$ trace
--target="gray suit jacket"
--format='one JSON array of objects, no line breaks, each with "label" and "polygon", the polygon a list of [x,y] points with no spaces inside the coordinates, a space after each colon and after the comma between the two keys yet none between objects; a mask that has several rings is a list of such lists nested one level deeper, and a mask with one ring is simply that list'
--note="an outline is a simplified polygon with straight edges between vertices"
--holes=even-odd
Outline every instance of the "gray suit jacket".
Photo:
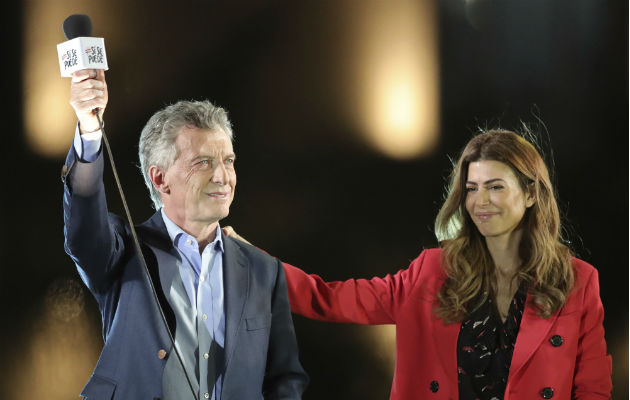
[{"label": "gray suit jacket", "polygon": [[[102,315],[104,347],[93,374],[81,394],[91,400],[152,400],[161,397],[161,383],[164,366],[171,353],[171,345],[132,242],[128,224],[119,217],[108,213],[102,181],[103,165],[102,155],[93,163],[83,163],[71,148],[62,173],[64,184],[65,249],[75,262],[81,277],[96,299]],[[278,260],[249,245],[224,237],[224,277],[226,320],[225,349],[223,372],[222,400],[287,399],[300,399],[308,379],[298,360],[298,350],[291,316],[283,267]],[[177,330],[174,315],[164,295],[164,289],[169,287],[177,268],[178,253],[173,247],[159,212],[137,228],[152,280],[172,331]]]}]

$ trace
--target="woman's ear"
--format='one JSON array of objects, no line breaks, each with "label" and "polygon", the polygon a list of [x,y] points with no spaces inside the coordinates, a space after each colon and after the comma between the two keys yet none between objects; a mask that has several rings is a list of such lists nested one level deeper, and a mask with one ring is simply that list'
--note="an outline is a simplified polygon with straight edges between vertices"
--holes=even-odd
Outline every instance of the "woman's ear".
[{"label": "woman's ear", "polygon": [[536,200],[536,198],[534,194],[535,192],[534,182],[529,182],[525,191],[525,202],[526,208],[529,208],[535,204]]}]

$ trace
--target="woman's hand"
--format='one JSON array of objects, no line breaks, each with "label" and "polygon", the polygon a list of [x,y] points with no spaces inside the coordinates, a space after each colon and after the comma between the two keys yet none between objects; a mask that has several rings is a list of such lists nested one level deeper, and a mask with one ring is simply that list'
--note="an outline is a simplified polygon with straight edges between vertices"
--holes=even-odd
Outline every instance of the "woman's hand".
[{"label": "woman's hand", "polygon": [[241,241],[243,242],[251,245],[251,243],[244,238],[237,234],[234,229],[230,226],[227,226],[222,229],[225,235]]}]

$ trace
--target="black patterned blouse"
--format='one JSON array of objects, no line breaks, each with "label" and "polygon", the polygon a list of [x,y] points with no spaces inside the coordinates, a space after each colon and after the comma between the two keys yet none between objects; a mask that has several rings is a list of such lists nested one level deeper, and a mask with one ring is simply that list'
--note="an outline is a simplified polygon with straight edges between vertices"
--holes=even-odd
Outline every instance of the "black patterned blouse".
[{"label": "black patterned blouse", "polygon": [[493,301],[489,298],[483,305],[464,320],[459,334],[457,355],[458,367],[459,400],[499,400],[503,399],[514,348],[522,317],[526,298],[526,290],[522,285],[512,299],[505,324],[501,320]]}]

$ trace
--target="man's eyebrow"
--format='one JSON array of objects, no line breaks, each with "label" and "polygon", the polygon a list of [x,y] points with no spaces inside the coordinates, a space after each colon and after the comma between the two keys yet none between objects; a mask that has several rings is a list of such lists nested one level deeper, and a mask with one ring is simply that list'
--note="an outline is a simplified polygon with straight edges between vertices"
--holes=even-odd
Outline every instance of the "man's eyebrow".
[{"label": "man's eyebrow", "polygon": [[[488,180],[482,183],[485,185],[486,185],[501,181],[502,183],[504,180],[500,178],[494,178],[489,180]],[[477,185],[477,183],[472,181],[467,181],[466,184]]]},{"label": "man's eyebrow", "polygon": [[202,159],[212,158],[211,156],[205,155],[199,154],[201,155],[198,155],[191,159],[191,161],[194,161],[192,162]]},{"label": "man's eyebrow", "polygon": [[[200,160],[203,159],[215,159],[216,157],[212,155],[201,154],[191,159],[191,162],[195,162]],[[233,152],[226,154],[222,157],[225,158],[236,158],[236,154]]]}]

